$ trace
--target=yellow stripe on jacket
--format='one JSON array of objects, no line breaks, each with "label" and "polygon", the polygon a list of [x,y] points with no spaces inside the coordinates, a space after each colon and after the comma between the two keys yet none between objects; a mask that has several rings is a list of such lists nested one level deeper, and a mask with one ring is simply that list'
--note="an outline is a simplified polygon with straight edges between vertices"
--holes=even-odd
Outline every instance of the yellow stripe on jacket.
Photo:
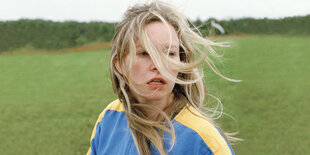
[{"label": "yellow stripe on jacket", "polygon": [[185,108],[181,110],[179,114],[175,117],[175,120],[179,122],[185,126],[192,129],[193,130],[198,133],[203,140],[209,147],[215,155],[230,155],[231,151],[226,141],[213,124],[204,118],[194,107],[190,106],[186,106]]}]

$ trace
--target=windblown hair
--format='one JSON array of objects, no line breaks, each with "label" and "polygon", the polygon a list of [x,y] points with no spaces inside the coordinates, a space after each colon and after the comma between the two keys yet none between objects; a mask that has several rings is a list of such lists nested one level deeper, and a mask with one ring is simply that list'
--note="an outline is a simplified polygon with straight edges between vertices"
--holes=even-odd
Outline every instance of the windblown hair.
[{"label": "windblown hair", "polygon": [[[125,12],[123,20],[118,24],[115,30],[115,34],[112,41],[112,50],[110,62],[110,73],[114,91],[118,96],[124,107],[130,130],[137,149],[140,154],[147,155],[151,155],[149,144],[153,144],[162,155],[166,154],[170,151],[164,149],[163,138],[163,133],[167,132],[171,134],[171,151],[175,140],[174,128],[170,120],[183,108],[188,105],[192,106],[205,116],[205,118],[216,126],[210,115],[203,113],[201,109],[207,93],[203,80],[203,71],[198,69],[201,64],[206,63],[208,67],[221,77],[231,81],[235,81],[222,76],[211,59],[211,57],[219,58],[220,56],[213,50],[212,46],[226,46],[222,44],[213,42],[202,37],[191,29],[189,23],[185,17],[173,7],[170,4],[158,1],[153,1],[145,4],[137,4],[131,7]],[[166,108],[162,110],[151,105],[143,104],[139,104],[133,95],[131,91],[134,91],[139,94],[144,95],[142,92],[133,87],[129,80],[129,76],[132,64],[136,54],[135,41],[139,40],[142,46],[148,53],[150,57],[161,74],[166,78],[176,83],[173,89],[173,102],[169,104]],[[150,40],[145,28],[147,24],[158,21],[164,23],[168,28],[170,24],[176,30],[179,41],[180,51],[180,61],[174,61],[162,52],[159,52],[159,48]],[[159,121],[149,119],[144,111],[145,109],[156,111],[158,114]],[[178,71],[178,77],[174,76],[168,71],[172,68]],[[117,70],[115,66],[117,61],[122,71],[121,75]],[[129,65],[124,66],[124,61],[127,56],[129,57]],[[221,131],[225,138],[229,137]],[[195,60],[197,54],[199,59]]]}]

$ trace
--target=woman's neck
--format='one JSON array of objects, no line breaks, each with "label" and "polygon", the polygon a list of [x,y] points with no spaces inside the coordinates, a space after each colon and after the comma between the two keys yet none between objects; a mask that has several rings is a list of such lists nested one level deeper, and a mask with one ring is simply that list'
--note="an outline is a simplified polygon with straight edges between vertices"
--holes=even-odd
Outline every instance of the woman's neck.
[{"label": "woman's neck", "polygon": [[[166,97],[159,100],[139,100],[139,103],[151,105],[156,107],[161,110],[164,110],[173,100],[173,95],[172,93],[170,94]],[[159,118],[158,115],[159,113],[155,110],[147,108],[146,108],[142,111],[144,111],[150,120],[157,121],[161,120],[164,118]]]}]

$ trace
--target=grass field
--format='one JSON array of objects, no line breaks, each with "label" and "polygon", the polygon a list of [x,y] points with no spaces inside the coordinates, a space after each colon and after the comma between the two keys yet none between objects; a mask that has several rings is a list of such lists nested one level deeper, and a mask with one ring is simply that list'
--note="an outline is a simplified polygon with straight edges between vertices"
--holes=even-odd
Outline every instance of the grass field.
[{"label": "grass field", "polygon": [[[40,54],[28,55],[0,56],[0,146],[1,154],[85,154],[89,146],[89,139],[94,124],[99,114],[107,103],[115,99],[109,78],[108,66],[109,60],[109,50],[92,51],[58,54]],[[240,135],[236,136],[245,140],[234,147],[236,154],[246,155],[251,154],[269,154],[273,155],[282,154],[310,154],[310,125],[309,121],[310,115],[310,94],[310,37],[256,36],[233,38],[223,38],[233,42],[233,47],[225,49],[225,62],[221,67],[223,74],[231,78],[244,80],[240,83],[234,83],[223,80],[208,71],[206,73],[209,92],[222,99],[225,112],[233,116],[236,122],[224,115],[219,121],[222,126],[229,131],[240,131]]]}]

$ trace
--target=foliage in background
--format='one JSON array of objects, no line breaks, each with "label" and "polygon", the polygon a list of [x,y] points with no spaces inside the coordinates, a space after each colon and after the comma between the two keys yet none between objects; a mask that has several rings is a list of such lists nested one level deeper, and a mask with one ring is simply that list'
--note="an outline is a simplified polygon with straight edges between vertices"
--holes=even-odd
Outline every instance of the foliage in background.
[{"label": "foliage in background", "polygon": [[[0,53],[6,51],[13,51],[22,48],[31,48],[36,49],[51,50],[67,48],[83,45],[83,44],[98,41],[110,41],[113,36],[116,23],[98,22],[88,22],[90,23],[69,21],[65,22],[57,22],[42,20],[35,20],[23,19],[16,21],[10,21],[0,22]],[[203,36],[206,36],[210,34],[210,30],[211,20],[214,20],[223,26],[227,34],[238,34],[242,33],[251,34],[274,34],[297,35],[310,35],[310,15],[300,17],[289,17],[281,19],[257,19],[249,18],[226,20],[218,21],[214,19],[203,21],[198,19],[192,23],[199,28]],[[215,29],[213,33],[220,34]]]},{"label": "foliage in background", "polygon": [[57,22],[41,20],[35,20],[21,19],[23,20],[13,21],[0,22],[0,52],[12,50],[25,47],[31,47],[35,49],[40,49],[51,50],[67,48],[85,44],[86,43],[97,41],[110,41],[114,33],[114,27],[115,23],[95,22],[84,23],[71,21],[63,22]]},{"label": "foliage in background", "polygon": [[[249,34],[273,34],[296,35],[300,35],[304,36],[306,35],[310,35],[310,15],[305,16],[287,17],[286,18],[278,19],[270,19],[266,18],[262,19],[246,18],[238,19],[224,20],[220,21],[212,18],[205,21],[201,21],[200,18],[193,22],[195,26],[199,27],[201,31],[203,36],[209,35],[210,31],[211,20],[213,20],[220,24],[225,30],[227,35],[228,34],[238,34],[242,33]],[[219,31],[215,31],[216,34],[220,34]]]}]

